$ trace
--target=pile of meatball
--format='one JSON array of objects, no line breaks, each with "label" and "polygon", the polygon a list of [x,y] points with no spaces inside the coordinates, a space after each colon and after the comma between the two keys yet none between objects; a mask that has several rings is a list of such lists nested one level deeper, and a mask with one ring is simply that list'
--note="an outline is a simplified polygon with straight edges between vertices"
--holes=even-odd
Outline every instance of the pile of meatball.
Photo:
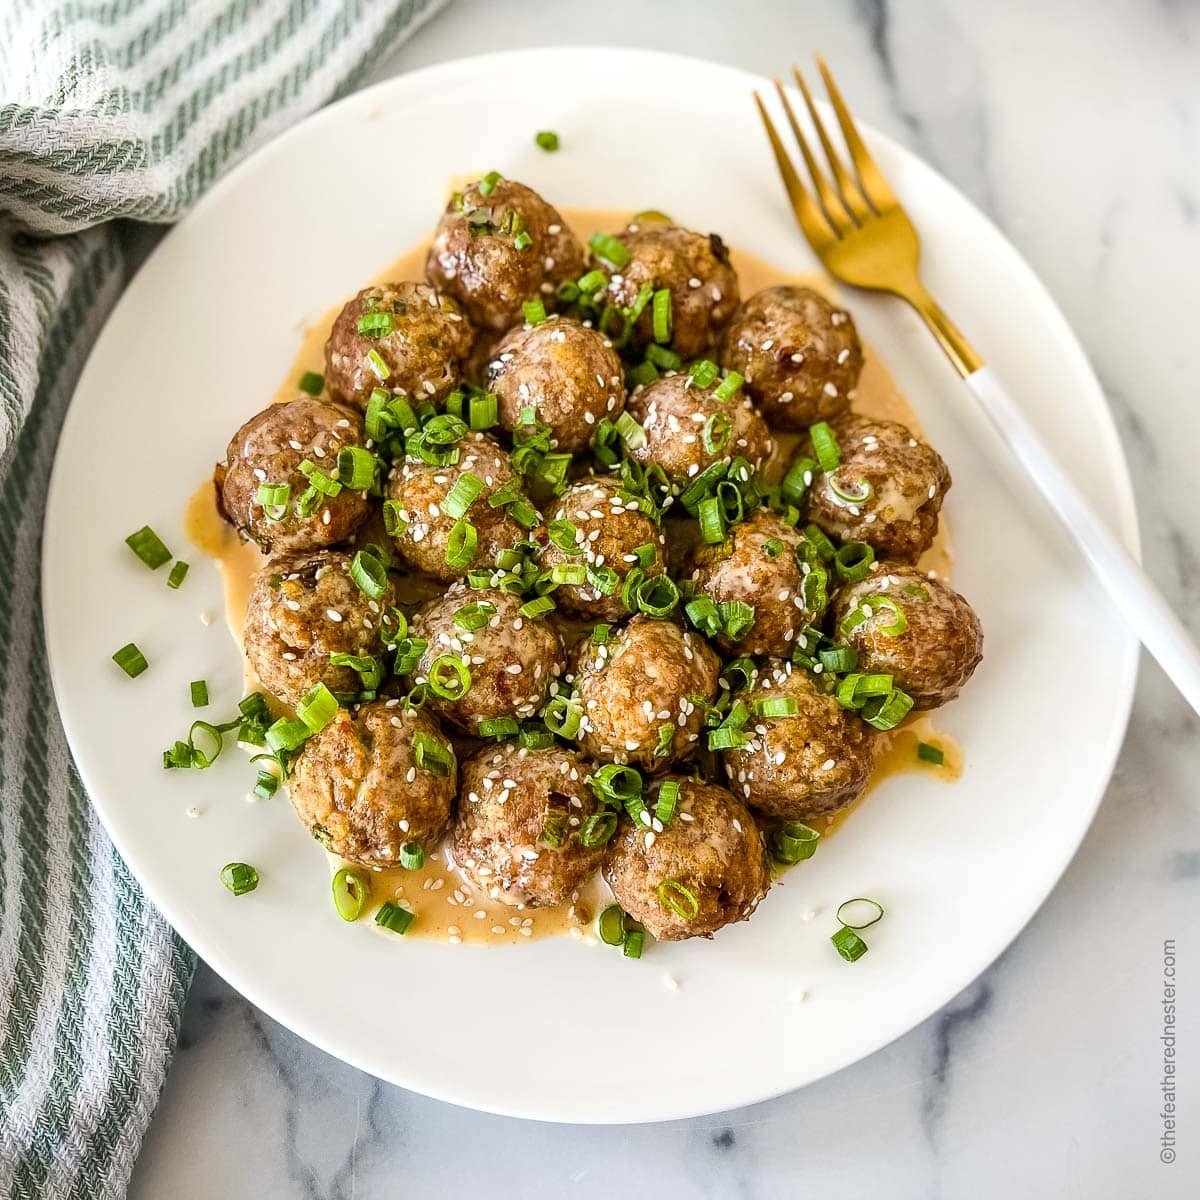
[{"label": "pile of meatball", "polygon": [[[236,432],[215,477],[224,518],[269,557],[253,583],[245,626],[245,653],[264,690],[291,707],[320,683],[348,701],[291,761],[290,799],[302,822],[336,855],[372,870],[396,865],[402,845],[438,849],[480,893],[509,905],[533,908],[563,904],[599,869],[625,912],[659,940],[704,936],[751,915],[771,884],[770,837],[781,825],[833,815],[864,793],[882,736],[793,654],[816,629],[855,650],[859,672],[889,674],[922,711],[954,699],[981,659],[982,631],[974,611],[948,584],[915,566],[934,538],[951,475],[935,450],[903,425],[858,414],[852,407],[864,355],[851,316],[805,286],[773,286],[743,300],[725,243],[652,214],[617,233],[622,262],[583,247],[551,204],[525,185],[492,175],[454,195],[435,229],[423,279],[367,287],[344,306],[326,343],[324,381],[255,415]],[[596,428],[628,413],[643,433],[626,441],[628,458],[679,493],[713,464],[740,458],[771,479],[789,467],[779,447],[823,421],[836,437],[841,464],[814,474],[798,510],[759,505],[715,543],[702,540],[680,504],[653,512],[594,454]],[[376,450],[363,421],[372,397],[399,398],[427,417],[464,386],[495,397],[495,424],[463,433],[449,462],[401,452],[367,486],[312,489],[314,474],[336,481],[344,448]],[[631,611],[622,586],[633,571],[690,582],[686,594],[753,607],[749,628],[704,636],[676,605],[666,616]],[[363,699],[360,661],[385,655],[381,635],[396,613],[396,584],[406,575],[437,583],[432,599],[403,613],[421,653]],[[812,524],[836,546],[862,541],[875,551],[868,576],[816,597],[804,582]],[[516,550],[550,572],[559,564],[586,565],[552,590],[553,611],[523,615],[527,596],[499,584],[504,556]],[[570,465],[554,494],[538,497],[513,459],[515,440],[532,420]],[[736,746],[709,751],[705,719],[730,687],[724,664],[740,660],[741,699],[753,714]],[[670,294],[670,350],[682,365],[636,385],[628,372],[663,335],[645,295]],[[479,737],[480,722],[534,722],[564,700],[576,718],[551,741]],[[614,811],[591,784],[605,764],[624,764],[642,775],[644,811]],[[627,316],[620,345],[601,322],[577,317],[564,297],[590,275],[595,302]],[[450,550],[461,513],[448,499],[466,474],[484,485],[468,512],[475,535],[468,562]],[[369,543],[387,544],[388,576],[365,591],[353,570],[356,552]],[[426,685],[448,655],[462,665],[470,686],[435,690]],[[702,435],[715,414],[728,435],[719,446]],[[654,803],[668,781],[675,801],[666,820]],[[687,363],[719,366],[711,381]],[[607,812],[607,837],[594,836]]]}]

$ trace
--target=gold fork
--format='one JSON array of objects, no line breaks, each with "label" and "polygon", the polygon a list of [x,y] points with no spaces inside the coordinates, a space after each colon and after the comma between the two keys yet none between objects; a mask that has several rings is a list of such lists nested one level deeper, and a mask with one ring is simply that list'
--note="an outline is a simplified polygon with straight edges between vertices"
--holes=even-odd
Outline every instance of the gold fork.
[{"label": "gold fork", "polygon": [[812,183],[812,191],[803,183],[758,92],[753,93],[796,220],[815,253],[833,276],[855,287],[891,293],[908,302],[927,325],[998,431],[1080,547],[1124,619],[1167,673],[1196,712],[1200,713],[1200,655],[1189,634],[1158,591],[1071,480],[1003,385],[923,285],[919,276],[920,243],[917,231],[866,147],[824,60],[816,58],[853,167],[847,166],[832,142],[800,71],[793,65],[793,74],[829,168],[827,175],[814,154],[783,86],[775,79],[776,90]]}]

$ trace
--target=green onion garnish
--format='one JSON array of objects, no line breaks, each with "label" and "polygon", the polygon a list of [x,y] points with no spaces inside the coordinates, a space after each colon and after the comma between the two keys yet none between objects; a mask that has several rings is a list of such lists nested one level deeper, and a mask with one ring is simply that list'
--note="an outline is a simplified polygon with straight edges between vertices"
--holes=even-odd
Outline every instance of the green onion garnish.
[{"label": "green onion garnish", "polygon": [[527,230],[522,230],[513,237],[513,244],[517,250],[525,250],[533,244],[533,239]]},{"label": "green onion garnish", "polygon": [[538,522],[538,513],[526,499],[520,498],[508,505],[506,511],[508,516],[516,523],[525,529],[532,529]]},{"label": "green onion garnish", "polygon": [[637,585],[635,594],[637,607],[643,612],[652,617],[661,618],[667,617],[674,609],[680,599],[678,587],[668,575],[662,574],[645,578]]},{"label": "green onion garnish", "polygon": [[633,387],[646,386],[658,379],[659,373],[653,362],[646,360],[630,368],[628,372],[628,381]]},{"label": "green onion garnish", "polygon": [[654,758],[668,758],[673,748],[675,725],[671,721],[660,725],[658,735],[658,742],[653,753]]},{"label": "green onion garnish", "polygon": [[582,827],[579,838],[580,844],[586,848],[594,848],[605,845],[610,841],[618,827],[618,817],[616,813],[610,810],[591,814]]},{"label": "green onion garnish", "polygon": [[874,548],[865,542],[847,542],[838,549],[833,560],[837,575],[843,582],[854,583],[865,579],[871,572],[871,566],[875,559]]},{"label": "green onion garnish", "polygon": [[698,507],[697,514],[702,538],[706,543],[715,544],[722,542],[726,534],[725,516],[718,497],[712,496],[701,501]]},{"label": "green onion garnish", "polygon": [[645,931],[639,927],[626,930],[622,944],[622,949],[624,957],[635,959],[640,959],[644,948]]},{"label": "green onion garnish", "polygon": [[811,543],[819,559],[824,562],[832,561],[836,555],[836,549],[833,543],[821,528],[815,524],[810,524],[805,527],[804,532],[806,540]]},{"label": "green onion garnish", "polygon": [[338,709],[338,701],[324,683],[319,682],[296,704],[296,717],[306,725],[311,732],[318,733],[336,716]]},{"label": "green onion garnish", "polygon": [[535,144],[547,152],[553,152],[559,150],[559,136],[556,132],[550,131],[539,131],[535,137]]},{"label": "green onion garnish", "polygon": [[114,662],[131,678],[135,678],[147,669],[148,663],[143,654],[136,644],[131,642],[121,648],[111,656]]},{"label": "green onion garnish", "polygon": [[540,324],[546,320],[546,313],[543,301],[539,298],[523,302],[522,309],[525,323],[532,325]]},{"label": "green onion garnish", "polygon": [[643,568],[647,568],[656,563],[658,554],[657,547],[652,543],[645,543],[634,548],[631,553],[635,556],[638,564]]},{"label": "green onion garnish", "polygon": [[842,674],[854,671],[857,665],[857,653],[853,647],[844,645],[839,645],[829,648],[820,650],[817,656],[824,671],[831,674]]},{"label": "green onion garnish", "polygon": [[646,361],[662,371],[678,371],[683,367],[682,359],[678,354],[666,347],[652,342],[646,349]]},{"label": "green onion garnish", "polygon": [[641,775],[632,767],[613,763],[609,763],[599,768],[588,777],[589,786],[599,799],[622,806],[633,799],[641,796],[643,784]]},{"label": "green onion garnish", "polygon": [[741,601],[722,602],[718,605],[724,632],[732,640],[740,640],[753,626],[755,619],[755,607]]},{"label": "green onion garnish", "polygon": [[365,491],[371,488],[374,483],[378,464],[376,456],[368,450],[354,446],[345,446],[338,453],[338,479],[344,486],[354,490]]},{"label": "green onion garnish", "polygon": [[921,761],[930,763],[938,766],[943,765],[945,757],[943,749],[935,744],[923,742],[919,742],[917,748],[917,758]]},{"label": "green onion garnish", "polygon": [[802,457],[794,461],[785,475],[781,485],[781,495],[787,503],[798,506],[802,503],[812,483],[814,474],[818,465],[812,458]]},{"label": "green onion garnish", "polygon": [[468,419],[470,428],[477,431],[490,429],[498,423],[498,397],[492,393],[483,393],[470,396],[468,404]]},{"label": "green onion garnish", "polygon": [[172,554],[155,532],[147,525],[136,531],[125,539],[127,545],[147,567],[153,570],[163,565],[172,558]]},{"label": "green onion garnish", "polygon": [[679,782],[672,780],[666,780],[660,786],[656,802],[654,813],[655,818],[664,826],[669,825],[674,818],[677,808],[680,789]]},{"label": "green onion garnish", "polygon": [[601,595],[612,595],[617,589],[620,584],[620,578],[615,569],[607,564],[593,564],[589,563],[586,567],[586,576],[588,584],[592,587]]},{"label": "green onion garnish", "polygon": [[618,904],[611,904],[600,913],[597,924],[597,931],[602,942],[607,945],[614,946],[620,946],[624,940],[626,915],[623,909]]},{"label": "green onion garnish", "polygon": [[449,776],[454,763],[453,751],[443,743],[429,734],[417,732],[413,740],[415,762],[418,768],[432,774],[443,777]]},{"label": "green onion garnish", "polygon": [[343,485],[340,481],[333,478],[314,464],[311,460],[305,459],[300,463],[298,468],[308,479],[312,487],[323,495],[333,498],[340,494]]},{"label": "green onion garnish", "polygon": [[[614,236],[600,232],[595,232],[589,240],[589,246],[596,256],[618,270],[624,268],[628,264],[630,257],[628,250],[620,240]],[[586,290],[583,278],[580,282],[581,289]]]},{"label": "green onion garnish", "polygon": [[728,444],[732,435],[733,423],[730,417],[724,412],[717,412],[710,415],[703,428],[703,445],[708,454],[717,454],[722,452]]},{"label": "green onion garnish", "polygon": [[389,537],[397,538],[403,536],[408,524],[407,514],[399,502],[395,500],[389,499],[383,502],[382,509],[385,531]]},{"label": "green onion garnish", "polygon": [[469,603],[455,611],[452,618],[455,624],[461,629],[467,632],[473,632],[485,626],[496,613],[496,605],[489,601],[478,601]]},{"label": "green onion garnish", "polygon": [[605,623],[599,623],[593,628],[591,638],[592,642],[597,645],[602,645],[606,644],[611,633],[612,625]]},{"label": "green onion garnish", "polygon": [[721,382],[715,389],[713,393],[714,398],[723,403],[730,401],[735,397],[744,385],[744,377],[736,371],[729,371]]},{"label": "green onion garnish", "polygon": [[914,701],[907,693],[898,688],[893,690],[885,697],[877,697],[870,700],[862,707],[862,718],[875,728],[882,731],[889,731],[899,725],[913,707]]},{"label": "green onion garnish", "polygon": [[376,925],[400,935],[405,934],[415,919],[415,913],[389,900],[383,903],[377,912],[374,919]]},{"label": "green onion garnish", "polygon": [[853,962],[862,957],[868,950],[868,946],[853,929],[843,926],[831,936],[831,940],[838,953],[845,961]]},{"label": "green onion garnish", "polygon": [[376,349],[372,348],[367,354],[367,358],[373,372],[380,381],[385,381],[390,377],[391,369]]},{"label": "green onion garnish", "polygon": [[324,388],[324,376],[320,373],[312,371],[305,371],[300,377],[298,384],[299,390],[313,396],[319,396]]},{"label": "green onion garnish", "polygon": [[236,896],[243,895],[256,889],[259,883],[259,874],[254,867],[244,863],[229,863],[222,868],[220,874],[221,881],[228,890]]},{"label": "green onion garnish", "polygon": [[209,702],[209,696],[207,684],[205,680],[198,680],[190,682],[190,695],[192,706],[198,708],[207,706]]},{"label": "green onion garnish", "polygon": [[873,486],[864,478],[859,478],[856,491],[851,491],[840,486],[831,475],[827,480],[829,489],[837,499],[850,506],[858,506],[870,500],[874,494]]},{"label": "green onion garnish", "polygon": [[840,451],[836,436],[828,423],[823,421],[815,424],[809,429],[810,436],[818,463],[822,470],[828,473],[837,469],[840,464]]},{"label": "green onion garnish", "polygon": [[330,656],[330,665],[348,667],[360,675],[361,685],[364,691],[375,691],[383,681],[383,664],[379,658],[367,655],[357,655],[341,652],[332,652]]},{"label": "green onion garnish", "polygon": [[290,753],[294,751],[312,735],[312,730],[302,719],[279,718],[265,731],[265,742],[272,751]]},{"label": "green onion garnish", "polygon": [[574,740],[579,733],[582,717],[582,709],[576,697],[556,696],[546,705],[542,714],[543,721],[551,732],[568,740]]},{"label": "green onion garnish", "polygon": [[[881,920],[885,913],[884,907],[872,898],[856,897],[843,902],[837,909],[836,918],[842,925],[848,928],[860,931],[871,926]],[[843,916],[843,911],[852,905],[867,905],[867,913],[852,914],[856,918],[850,921]]]},{"label": "green onion garnish", "polygon": [[652,329],[654,341],[660,344],[666,344],[670,342],[672,334],[672,299],[670,289],[662,288],[654,292],[652,300]]},{"label": "green onion garnish", "polygon": [[554,601],[548,596],[538,596],[522,604],[519,609],[520,615],[526,618],[538,619],[555,610],[556,606]]},{"label": "green onion garnish", "polygon": [[402,844],[400,848],[400,865],[407,870],[419,870],[424,866],[425,854],[421,843],[414,841],[409,841]]},{"label": "green onion garnish", "polygon": [[603,288],[608,282],[608,277],[602,270],[593,269],[580,278],[577,285],[581,293],[589,296]]},{"label": "green onion garnish", "polygon": [[465,518],[459,518],[452,528],[447,541],[445,559],[448,565],[460,569],[469,565],[475,556],[478,544],[478,533],[474,525]]},{"label": "green onion garnish", "polygon": [[587,580],[586,567],[582,564],[567,563],[565,564],[556,564],[551,568],[549,577],[552,582],[558,585],[582,586]]},{"label": "green onion garnish", "polygon": [[818,831],[798,821],[784,821],[773,833],[768,844],[772,857],[781,864],[790,866],[809,858],[814,854],[821,837]]},{"label": "green onion garnish", "polygon": [[472,472],[467,471],[459,477],[442,502],[441,507],[443,512],[455,519],[462,518],[483,492],[485,488],[483,481]]},{"label": "green onion garnish", "polygon": [[270,770],[259,770],[253,790],[254,794],[263,799],[269,799],[273,797],[278,789],[280,777]]},{"label": "green onion garnish", "polygon": [[342,920],[352,922],[358,919],[366,905],[370,894],[370,884],[366,876],[357,870],[349,867],[343,867],[334,874],[331,885],[332,896],[337,913]]},{"label": "green onion garnish", "polygon": [[573,522],[564,518],[560,518],[551,521],[547,528],[548,537],[553,544],[568,555],[578,555],[583,553],[583,548],[580,544],[580,532]]},{"label": "green onion garnish", "polygon": [[615,423],[616,432],[630,449],[637,449],[646,446],[646,437],[644,429],[629,412],[622,412]]},{"label": "green onion garnish", "polygon": [[471,674],[465,662],[458,655],[444,654],[433,660],[429,668],[428,683],[430,690],[441,698],[453,701],[459,700],[467,694],[472,684]]},{"label": "green onion garnish", "polygon": [[351,578],[363,593],[373,600],[379,601],[387,591],[387,570],[383,562],[365,549],[359,549],[352,559],[350,571]]},{"label": "green onion garnish", "polygon": [[554,745],[554,737],[545,726],[535,722],[530,722],[521,728],[518,735],[518,739],[520,746],[527,749],[536,750],[549,748]]},{"label": "green onion garnish", "polygon": [[537,840],[541,843],[553,848],[558,848],[562,846],[565,840],[567,832],[567,813],[561,809],[550,808],[544,813],[542,827]]},{"label": "green onion garnish", "polygon": [[520,731],[519,723],[513,717],[502,717],[478,720],[476,732],[480,738],[503,738],[517,735]]},{"label": "green onion garnish", "polygon": [[689,369],[689,382],[701,388],[706,389],[711,386],[719,377],[720,369],[715,362],[705,359],[692,364]]},{"label": "green onion garnish", "polygon": [[494,191],[498,184],[503,178],[500,173],[493,170],[487,173],[478,183],[477,189],[482,196],[490,196]]},{"label": "green onion garnish", "polygon": [[393,332],[395,323],[393,313],[386,311],[374,311],[362,314],[357,320],[357,332],[363,336],[373,338],[385,336]]},{"label": "green onion garnish", "polygon": [[755,701],[753,707],[756,715],[763,718],[790,718],[798,715],[798,704],[795,697],[770,697],[765,699]]},{"label": "green onion garnish", "polygon": [[657,893],[660,902],[685,920],[693,920],[699,913],[699,901],[695,893],[675,879],[667,879],[658,884]]}]

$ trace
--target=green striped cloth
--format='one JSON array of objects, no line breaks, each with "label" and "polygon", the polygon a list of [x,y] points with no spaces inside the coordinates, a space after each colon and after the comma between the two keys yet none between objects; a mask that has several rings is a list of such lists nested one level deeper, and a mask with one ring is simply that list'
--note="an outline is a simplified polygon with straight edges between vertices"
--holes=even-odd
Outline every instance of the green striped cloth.
[{"label": "green striped cloth", "polygon": [[70,1197],[99,1200],[122,1196],[169,1063],[195,956],[147,902],[92,812],[69,755],[52,699],[42,635],[39,554],[45,492],[60,424],[83,362],[127,278],[127,219],[166,223],[179,217],[224,169],[300,116],[349,91],[392,48],[440,5],[441,0],[0,0],[0,1197]]}]

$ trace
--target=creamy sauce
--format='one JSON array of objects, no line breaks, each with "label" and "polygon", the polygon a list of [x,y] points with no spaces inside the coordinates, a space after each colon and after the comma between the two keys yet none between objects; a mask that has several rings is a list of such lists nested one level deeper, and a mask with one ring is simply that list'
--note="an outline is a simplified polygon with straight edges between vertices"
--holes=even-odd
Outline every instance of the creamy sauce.
[{"label": "creamy sauce", "polygon": [[[572,903],[553,909],[516,908],[490,900],[455,871],[443,843],[418,871],[390,868],[374,872],[357,867],[371,878],[371,899],[362,922],[370,919],[384,900],[401,901],[417,915],[406,936],[458,943],[513,943],[545,936],[568,935],[595,943],[592,921],[613,898],[599,873],[578,893]],[[206,481],[190,499],[184,519],[188,540],[219,565],[223,578],[226,621],[240,649],[252,576],[266,560],[255,544],[243,542],[218,513],[212,481]],[[828,818],[811,822],[825,837],[833,834],[882,780],[898,772],[919,770],[947,782],[960,777],[963,759],[960,748],[925,716],[911,718],[896,730],[883,736],[870,786],[855,804]],[[901,422],[920,435],[921,424],[876,354],[864,343],[864,363],[852,408],[869,416]],[[324,346],[343,301],[339,301],[302,332],[300,348],[271,402],[282,403],[298,398],[297,382],[304,371],[324,372]],[[830,282],[822,275],[790,275],[743,251],[730,248],[743,298],[776,283],[798,283],[834,296]],[[620,230],[629,218],[622,212],[563,208],[561,214],[583,243],[594,230]],[[398,257],[370,282],[376,283],[423,278],[427,246],[422,243]],[[919,561],[920,568],[949,579],[952,560],[950,536],[943,516],[934,543]],[[918,743],[933,743],[943,750],[946,759],[940,767],[917,758]],[[779,460],[786,463],[797,437],[781,437]],[[247,690],[260,687],[247,664]],[[348,863],[329,855],[331,873]]]}]

